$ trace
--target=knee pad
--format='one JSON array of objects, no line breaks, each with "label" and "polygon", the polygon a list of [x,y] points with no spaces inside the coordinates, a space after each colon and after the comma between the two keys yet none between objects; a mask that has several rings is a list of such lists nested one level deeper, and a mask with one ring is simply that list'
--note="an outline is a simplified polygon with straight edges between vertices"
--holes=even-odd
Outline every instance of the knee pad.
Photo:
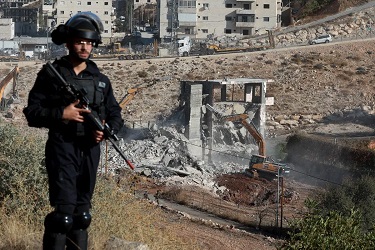
[{"label": "knee pad", "polygon": [[88,228],[91,223],[91,218],[92,218],[90,213],[88,212],[81,212],[81,213],[73,215],[73,229],[76,230],[84,230]]},{"label": "knee pad", "polygon": [[71,215],[69,215],[57,212],[52,212],[47,215],[45,219],[44,224],[46,231],[50,232],[51,233],[60,233],[65,234],[69,231],[70,231],[73,225],[73,219]]}]

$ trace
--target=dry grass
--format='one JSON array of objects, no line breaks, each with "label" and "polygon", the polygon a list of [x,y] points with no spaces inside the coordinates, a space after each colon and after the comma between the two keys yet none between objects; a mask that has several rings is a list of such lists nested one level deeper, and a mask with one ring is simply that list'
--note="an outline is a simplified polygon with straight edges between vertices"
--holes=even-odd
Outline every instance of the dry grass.
[{"label": "dry grass", "polygon": [[[121,190],[115,185],[113,181],[105,179],[101,179],[98,183],[96,194],[94,199],[93,222],[90,231],[93,240],[92,243],[93,249],[102,249],[106,241],[113,236],[130,241],[136,241],[145,243],[152,249],[174,249],[178,246],[186,245],[185,241],[177,236],[175,228],[166,215],[159,207],[144,200],[140,200],[134,197],[130,192]],[[187,247],[182,249],[195,249]]]},{"label": "dry grass", "polygon": [[[89,229],[90,240],[89,245],[89,249],[96,250],[104,249],[105,243],[112,237],[116,237],[128,241],[141,242],[148,245],[152,249],[160,250],[167,249],[196,249],[196,243],[177,235],[178,231],[176,228],[181,227],[176,216],[176,222],[170,222],[171,215],[168,215],[157,206],[146,201],[135,198],[135,196],[128,192],[120,190],[111,179],[99,178],[94,196],[92,215],[93,220]],[[2,203],[0,209],[1,209],[0,224],[0,249],[40,249],[43,230],[43,225],[44,215],[49,212],[49,207],[46,205],[40,208],[44,211],[37,214],[33,213],[32,207],[25,210],[8,211],[6,204]],[[36,204],[29,204],[32,206]]]},{"label": "dry grass", "polygon": [[[0,154],[0,174],[1,179],[0,200],[0,250],[11,249],[40,249],[42,244],[43,224],[44,218],[51,210],[48,199],[46,176],[40,163],[44,153],[43,146],[44,142],[36,136],[31,136],[28,130],[17,129],[13,126],[0,126],[0,143],[5,147]],[[142,199],[138,199],[128,190],[122,190],[117,186],[115,181],[110,178],[99,177],[94,195],[92,212],[93,221],[89,229],[90,233],[90,250],[103,249],[107,240],[114,236],[115,237],[129,241],[141,242],[148,245],[152,249],[197,249],[195,243],[190,240],[177,235],[177,229],[181,226],[177,215],[166,214],[161,208]],[[172,217],[176,221],[170,221]]]}]

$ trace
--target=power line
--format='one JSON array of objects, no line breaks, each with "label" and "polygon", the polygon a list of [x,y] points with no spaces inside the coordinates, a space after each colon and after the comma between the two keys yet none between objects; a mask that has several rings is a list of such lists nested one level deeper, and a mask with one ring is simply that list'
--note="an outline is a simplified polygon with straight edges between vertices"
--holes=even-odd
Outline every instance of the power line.
[{"label": "power line", "polygon": [[[203,149],[213,152],[215,152],[219,154],[226,155],[231,157],[235,157],[239,159],[246,160],[250,161],[250,157],[241,156],[236,154],[231,153],[227,151],[222,151],[206,147],[202,147],[201,145],[194,144],[187,140],[183,140],[178,138],[175,138],[175,140]],[[303,172],[293,168],[288,169],[292,172],[294,172],[308,177],[314,179],[321,181],[323,181],[327,183],[343,187],[347,187],[347,186],[340,183],[329,180],[316,176]],[[375,174],[375,171],[371,171],[374,172]]]},{"label": "power line", "polygon": [[[348,187],[347,186],[336,182],[321,178],[321,177],[314,176],[310,174],[299,171],[295,169],[290,169],[290,171],[294,171],[295,172],[309,177],[314,179],[326,182],[332,184],[344,187]],[[204,148],[205,149],[216,152],[222,154],[231,156],[243,159],[249,160],[251,159],[246,157],[235,155],[230,153],[217,150],[208,148]],[[203,147],[199,145],[194,144],[189,142],[183,141],[185,142],[193,146],[194,146],[198,147],[203,148]],[[176,139],[179,140],[181,139]]]}]

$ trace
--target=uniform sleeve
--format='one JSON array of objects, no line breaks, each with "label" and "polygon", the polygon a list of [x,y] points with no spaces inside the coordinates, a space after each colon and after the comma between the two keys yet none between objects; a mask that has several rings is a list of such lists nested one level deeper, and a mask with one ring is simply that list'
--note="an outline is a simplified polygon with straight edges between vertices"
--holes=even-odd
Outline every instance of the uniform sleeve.
[{"label": "uniform sleeve", "polygon": [[120,130],[123,125],[123,120],[121,116],[121,108],[118,103],[114,96],[113,89],[110,81],[107,77],[103,75],[104,81],[108,83],[106,87],[105,104],[106,114],[106,118],[105,120],[108,125],[113,129],[114,133],[116,133]]},{"label": "uniform sleeve", "polygon": [[55,124],[62,121],[62,117],[64,106],[53,102],[53,96],[57,94],[57,91],[54,87],[54,85],[50,78],[47,76],[44,70],[41,70],[38,74],[37,78],[34,85],[29,93],[27,106],[22,110],[27,120],[29,126],[34,127],[42,127],[49,128]]}]

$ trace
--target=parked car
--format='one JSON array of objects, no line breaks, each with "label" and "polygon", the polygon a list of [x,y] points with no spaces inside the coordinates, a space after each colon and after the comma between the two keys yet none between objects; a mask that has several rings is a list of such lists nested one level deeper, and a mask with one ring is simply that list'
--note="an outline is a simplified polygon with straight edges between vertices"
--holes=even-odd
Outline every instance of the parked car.
[{"label": "parked car", "polygon": [[1,51],[2,54],[7,55],[11,55],[17,53],[17,51],[15,49],[11,48],[3,48]]},{"label": "parked car", "polygon": [[317,38],[310,40],[309,39],[309,44],[311,45],[316,44],[327,43],[332,42],[332,36],[329,34],[325,34],[327,35],[322,35],[317,37]]}]

